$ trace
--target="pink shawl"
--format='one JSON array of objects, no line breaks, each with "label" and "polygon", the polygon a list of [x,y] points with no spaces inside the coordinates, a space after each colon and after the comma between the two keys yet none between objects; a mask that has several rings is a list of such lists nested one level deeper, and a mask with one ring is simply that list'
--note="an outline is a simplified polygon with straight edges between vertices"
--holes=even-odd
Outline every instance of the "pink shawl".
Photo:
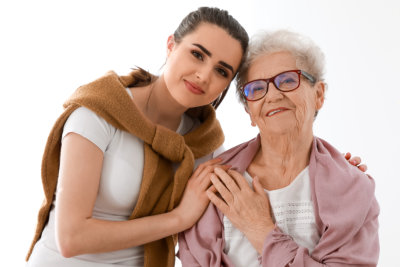
[{"label": "pink shawl", "polygon": [[[306,248],[298,246],[291,238],[276,227],[265,239],[262,253],[259,258],[262,266],[271,266],[275,267],[286,266],[305,266],[309,267],[320,266],[377,266],[379,251],[378,224],[379,206],[374,195],[375,184],[371,176],[363,173],[346,161],[341,153],[328,143],[320,138],[315,137],[313,141],[309,167],[312,197],[316,222],[321,238],[310,256]],[[224,251],[223,215],[215,206],[210,204],[203,216],[196,225],[179,235],[179,250],[178,254],[183,266],[202,266],[206,267],[234,266]],[[237,146],[220,155],[224,160],[224,164],[229,164],[242,173],[246,170],[256,153],[260,145],[260,136]]]}]

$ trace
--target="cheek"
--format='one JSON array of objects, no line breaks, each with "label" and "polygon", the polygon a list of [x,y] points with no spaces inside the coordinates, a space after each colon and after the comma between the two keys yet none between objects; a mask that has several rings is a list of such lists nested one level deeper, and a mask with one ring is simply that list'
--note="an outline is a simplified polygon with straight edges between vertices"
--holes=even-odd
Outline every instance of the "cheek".
[{"label": "cheek", "polygon": [[223,92],[228,86],[229,84],[230,83],[225,80],[220,78],[221,77],[217,77],[213,76],[215,77],[210,77],[209,86],[209,93],[207,98],[212,102],[213,101],[220,96]]},{"label": "cheek", "polygon": [[173,68],[171,68],[171,61],[168,59],[164,66],[164,69],[163,74],[165,82],[168,83],[171,79],[173,71]]},{"label": "cheek", "polygon": [[164,67],[163,75],[167,88],[169,88],[170,89],[175,87],[175,83],[177,83],[180,76],[179,65],[176,65],[173,58],[169,59],[168,59]]},{"label": "cheek", "polygon": [[[167,75],[169,79],[170,80],[180,72],[180,66],[182,66],[179,61],[179,54],[176,53],[178,52],[172,52],[165,62],[164,71],[164,75]],[[186,65],[185,61],[184,63],[183,61],[183,65]]]},{"label": "cheek", "polygon": [[315,111],[315,102],[314,104],[312,100],[311,102],[311,96],[307,97],[309,98],[303,98],[298,100],[296,104],[296,118],[299,124],[303,124],[305,121],[309,120],[313,120],[314,115]]},{"label": "cheek", "polygon": [[163,73],[163,77],[164,79],[165,85],[170,94],[172,94],[171,88],[175,87],[173,85],[173,81],[171,79],[172,76],[170,71],[169,70],[165,70]]},{"label": "cheek", "polygon": [[250,117],[253,122],[255,122],[259,121],[259,120],[264,118],[261,113],[262,113],[262,106],[261,101],[257,101],[255,102],[250,103],[252,104],[248,104],[248,112]]}]

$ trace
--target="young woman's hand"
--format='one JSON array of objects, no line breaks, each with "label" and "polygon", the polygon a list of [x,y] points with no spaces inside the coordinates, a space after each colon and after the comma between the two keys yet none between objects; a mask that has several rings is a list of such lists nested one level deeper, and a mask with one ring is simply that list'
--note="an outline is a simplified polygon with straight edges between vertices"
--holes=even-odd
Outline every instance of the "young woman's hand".
[{"label": "young woman's hand", "polygon": [[211,185],[210,177],[213,172],[215,167],[218,166],[226,171],[230,166],[224,165],[217,165],[222,159],[216,158],[200,164],[188,181],[183,195],[178,207],[174,210],[178,215],[185,227],[186,228],[193,226],[202,215],[207,207],[209,203],[209,199],[206,193],[207,190]]},{"label": "young woman's hand", "polygon": [[359,168],[358,169],[362,171],[362,172],[366,172],[367,170],[367,165],[365,164],[361,164],[361,158],[357,156],[352,157],[350,152],[346,152],[348,153],[343,154],[345,158],[350,164],[355,166]]},{"label": "young woman's hand", "polygon": [[[207,193],[211,201],[232,223],[235,227],[245,234],[248,239],[260,254],[261,253],[264,239],[274,227],[274,223],[272,219],[269,200],[256,176],[253,180],[254,191],[250,186],[244,177],[239,173],[233,170],[226,171],[220,168],[215,168],[215,173],[210,177],[214,188],[210,188]],[[220,197],[215,193],[212,191],[217,191],[220,195]]]}]

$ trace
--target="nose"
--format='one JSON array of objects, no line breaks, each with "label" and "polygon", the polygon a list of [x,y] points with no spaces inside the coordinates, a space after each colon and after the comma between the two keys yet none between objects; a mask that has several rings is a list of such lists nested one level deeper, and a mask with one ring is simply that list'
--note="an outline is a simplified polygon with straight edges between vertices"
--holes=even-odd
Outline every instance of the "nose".
[{"label": "nose", "polygon": [[196,72],[196,78],[199,83],[206,84],[209,82],[212,71],[212,68],[208,66],[201,66],[203,67],[199,67]]},{"label": "nose", "polygon": [[281,100],[284,96],[282,92],[276,88],[275,84],[272,82],[269,83],[269,84],[267,93],[265,97],[265,101],[270,102],[274,102],[278,100]]}]

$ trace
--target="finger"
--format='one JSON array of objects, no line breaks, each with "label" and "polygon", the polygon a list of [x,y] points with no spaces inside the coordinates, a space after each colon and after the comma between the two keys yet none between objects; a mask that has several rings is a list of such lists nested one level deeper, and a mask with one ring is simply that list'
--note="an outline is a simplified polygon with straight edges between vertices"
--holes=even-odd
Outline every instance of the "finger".
[{"label": "finger", "polygon": [[232,166],[228,165],[223,165],[213,164],[215,165],[210,165],[205,167],[201,172],[199,175],[199,176],[203,176],[203,177],[210,174],[210,173],[214,173],[216,167],[217,169],[217,167],[223,169],[225,171],[230,170],[228,169]]},{"label": "finger", "polygon": [[359,165],[358,167],[362,172],[366,172],[368,168],[367,169],[367,165],[363,164]]},{"label": "finger", "polygon": [[253,179],[252,183],[253,183],[254,190],[257,194],[265,196],[266,195],[264,189],[259,181],[259,179],[256,175]]},{"label": "finger", "polygon": [[214,170],[214,173],[218,175],[218,176],[225,185],[228,190],[233,193],[236,193],[241,190],[240,189],[233,178],[225,171],[222,169],[218,167],[217,166]]},{"label": "finger", "polygon": [[214,185],[211,185],[208,189],[207,191],[210,191],[214,193],[217,193],[217,190]]},{"label": "finger", "polygon": [[229,210],[229,206],[220,198],[213,192],[209,190],[206,192],[209,199],[223,214],[226,214]]},{"label": "finger", "polygon": [[205,167],[201,172],[196,175],[198,176],[193,175],[193,182],[199,186],[201,190],[204,190],[208,188],[211,184],[210,175],[214,172],[214,168],[218,166],[223,169],[226,170],[227,170],[232,166],[230,165],[217,165],[213,164],[215,165],[210,165]]},{"label": "finger", "polygon": [[233,199],[233,197],[231,193],[222,182],[215,174],[212,174],[211,179],[212,183],[215,187],[218,192],[226,203],[231,203]]},{"label": "finger", "polygon": [[229,170],[228,173],[231,177],[233,177],[240,190],[246,189],[250,189],[251,191],[251,187],[250,187],[248,182],[244,176],[238,172],[234,170]]},{"label": "finger", "polygon": [[202,189],[206,189],[210,187],[212,185],[211,180],[211,175],[213,175],[212,173],[208,173],[207,175],[200,180],[199,187]]},{"label": "finger", "polygon": [[214,165],[222,161],[222,159],[220,158],[215,158],[213,159],[212,159],[203,163],[198,166],[193,174],[194,175],[198,176],[205,168],[209,166]]},{"label": "finger", "polygon": [[[233,166],[231,165],[218,165],[218,166],[226,171],[227,171]],[[217,167],[216,165],[215,167]]]},{"label": "finger", "polygon": [[193,178],[199,183],[200,183],[210,174],[214,172],[215,165],[208,165],[210,166],[206,166]]},{"label": "finger", "polygon": [[360,164],[361,162],[361,158],[357,156],[353,157],[352,157],[349,162],[353,165],[356,166]]}]

